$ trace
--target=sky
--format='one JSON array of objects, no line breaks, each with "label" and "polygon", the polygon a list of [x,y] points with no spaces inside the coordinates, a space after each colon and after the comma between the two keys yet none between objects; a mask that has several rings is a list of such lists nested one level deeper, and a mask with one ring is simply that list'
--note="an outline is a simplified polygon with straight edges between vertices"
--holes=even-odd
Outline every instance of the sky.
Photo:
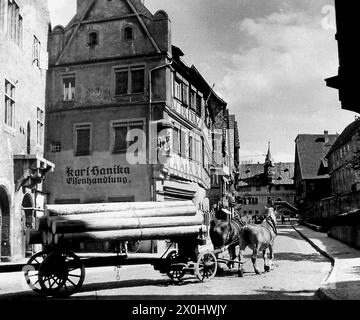
[{"label": "sky", "polygon": [[[236,115],[239,125],[241,145],[241,161],[263,161],[270,140],[274,160],[278,162],[294,161],[295,147],[295,140],[298,134],[320,134],[326,130],[333,134],[342,132],[345,127],[355,119],[355,114],[341,109],[337,91],[326,86],[324,79],[337,74],[338,60],[333,0],[156,0],[145,0],[145,4],[152,13],[162,8],[168,13],[172,23],[172,41],[185,52],[185,62],[196,66],[210,84],[215,84],[215,90],[228,104],[230,111]],[[75,13],[76,0],[48,0],[52,22],[52,26],[60,24],[65,26]]]}]

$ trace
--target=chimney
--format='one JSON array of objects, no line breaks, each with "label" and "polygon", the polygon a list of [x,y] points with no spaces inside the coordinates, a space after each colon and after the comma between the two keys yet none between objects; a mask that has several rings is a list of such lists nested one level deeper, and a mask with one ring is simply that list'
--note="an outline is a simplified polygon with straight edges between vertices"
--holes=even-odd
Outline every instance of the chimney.
[{"label": "chimney", "polygon": [[325,144],[328,144],[329,142],[329,132],[328,131],[324,131],[324,136]]},{"label": "chimney", "polygon": [[84,10],[88,7],[92,0],[77,0],[77,14],[79,14],[83,13]]}]

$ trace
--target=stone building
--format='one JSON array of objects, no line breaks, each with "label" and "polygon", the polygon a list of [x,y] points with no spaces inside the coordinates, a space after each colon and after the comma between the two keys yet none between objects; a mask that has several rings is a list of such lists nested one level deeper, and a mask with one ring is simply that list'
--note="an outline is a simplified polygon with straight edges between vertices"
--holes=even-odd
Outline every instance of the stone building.
[{"label": "stone building", "polygon": [[[47,47],[49,23],[49,15],[46,0],[0,0],[0,131],[0,233],[1,249],[0,256],[2,261],[15,260],[32,254],[33,247],[25,247],[25,229],[34,227],[34,217],[41,212],[32,209],[43,209],[44,197],[42,190],[42,182],[46,173],[54,166],[43,158],[44,144],[45,92],[47,61]],[[21,208],[30,208],[25,211]]]},{"label": "stone building", "polygon": [[241,207],[239,213],[243,216],[251,218],[256,215],[259,216],[263,214],[266,206],[276,205],[278,212],[288,215],[296,213],[297,211],[294,205],[295,200],[294,175],[294,163],[275,163],[272,158],[270,148],[270,146],[265,161],[263,164],[240,164],[239,167],[237,189],[237,202]]},{"label": "stone building", "polygon": [[338,135],[332,135],[325,131],[324,134],[304,134],[298,135],[295,142],[296,146],[295,155],[295,175],[294,179],[295,183],[296,195],[295,203],[300,212],[301,218],[307,220],[313,220],[320,217],[320,201],[331,196],[331,189],[328,163],[326,156],[338,137]]},{"label": "stone building", "polygon": [[74,203],[193,200],[198,208],[207,207],[206,190],[210,188],[210,168],[213,153],[212,130],[215,112],[227,104],[218,97],[194,66],[189,67],[182,60],[184,53],[171,42],[171,23],[167,14],[162,10],[153,14],[138,0],[101,1],[91,0],[77,0],[77,14],[66,27],[57,26],[52,29],[49,36],[50,60],[48,78],[47,104],[46,155],[56,164],[57,169],[46,185],[50,193],[49,198],[50,203],[66,204]]}]

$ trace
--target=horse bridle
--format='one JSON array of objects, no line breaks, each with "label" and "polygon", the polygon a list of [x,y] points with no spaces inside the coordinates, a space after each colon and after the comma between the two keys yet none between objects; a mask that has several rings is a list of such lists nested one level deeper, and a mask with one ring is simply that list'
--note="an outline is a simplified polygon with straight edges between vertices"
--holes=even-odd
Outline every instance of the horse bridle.
[{"label": "horse bridle", "polygon": [[267,218],[265,219],[268,224],[269,224],[273,231],[276,235],[278,234],[277,231],[276,223],[270,215],[269,217],[265,217]]}]

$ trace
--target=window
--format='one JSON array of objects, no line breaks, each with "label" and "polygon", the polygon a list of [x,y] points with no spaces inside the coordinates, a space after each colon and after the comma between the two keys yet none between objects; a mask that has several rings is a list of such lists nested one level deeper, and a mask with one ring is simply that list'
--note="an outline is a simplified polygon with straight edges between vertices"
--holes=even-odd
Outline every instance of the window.
[{"label": "window", "polygon": [[256,191],[261,191],[261,186],[256,186]]},{"label": "window", "polygon": [[180,152],[182,156],[182,157],[186,157],[187,156],[186,143],[186,134],[184,130],[181,130],[180,133]]},{"label": "window", "polygon": [[180,139],[179,130],[178,128],[174,128],[173,131],[173,151],[177,153],[180,153]]},{"label": "window", "polygon": [[65,75],[67,76],[63,76],[63,100],[66,101],[73,101],[75,100],[76,86],[76,80],[75,75]]},{"label": "window", "polygon": [[44,137],[44,112],[42,109],[38,108],[37,109],[37,144],[39,145],[43,145]]},{"label": "window", "polygon": [[7,20],[8,28],[8,36],[15,41],[18,45],[22,46],[23,26],[23,19],[21,15],[20,14],[20,9],[16,2],[8,1],[8,18],[7,16],[8,22]]},{"label": "window", "polygon": [[280,185],[276,185],[275,187],[276,191],[280,191],[281,190],[281,186]]},{"label": "window", "polygon": [[90,155],[91,141],[91,125],[87,124],[83,124],[85,125],[77,125],[76,128],[76,156],[86,156]]},{"label": "window", "polygon": [[126,27],[124,30],[124,36],[125,40],[133,40],[134,36],[133,28],[131,27]]},{"label": "window", "polygon": [[182,101],[182,84],[180,80],[176,78],[175,79],[174,90],[175,90],[174,94],[175,98],[181,101]]},{"label": "window", "polygon": [[196,110],[196,99],[197,95],[195,91],[192,88],[190,91],[190,105],[191,109]]},{"label": "window", "polygon": [[189,103],[189,86],[188,84],[183,82],[182,85],[182,102],[186,105],[190,104]]},{"label": "window", "polygon": [[252,204],[254,205],[258,205],[259,201],[259,199],[257,198],[252,198]]},{"label": "window", "polygon": [[98,33],[94,31],[92,32],[90,32],[89,35],[88,44],[89,46],[93,46],[98,45]]},{"label": "window", "polygon": [[137,94],[144,93],[145,83],[144,67],[130,67],[124,68],[115,69],[115,95]]},{"label": "window", "polygon": [[34,35],[33,44],[33,63],[35,63],[38,68],[40,65],[40,54],[41,44],[39,40]]},{"label": "window", "polygon": [[0,31],[3,30],[4,24],[3,26],[4,12],[4,5],[3,0],[0,0]]},{"label": "window", "polygon": [[202,112],[202,98],[198,93],[196,96],[196,111],[200,116]]},{"label": "window", "polygon": [[143,121],[132,121],[126,122],[120,121],[122,122],[114,122],[113,124],[114,136],[113,153],[116,154],[121,154],[126,153],[129,147],[137,141],[138,140],[131,141],[127,141],[127,136],[129,131],[132,130],[138,129],[139,130],[144,130],[144,125]]},{"label": "window", "polygon": [[50,148],[52,153],[60,153],[61,151],[61,142],[52,142]]},{"label": "window", "polygon": [[10,83],[9,81],[5,80],[5,123],[9,126],[14,128],[15,126],[15,86]]},{"label": "window", "polygon": [[188,155],[189,159],[193,160],[193,136],[192,138],[189,134],[189,138]]}]

